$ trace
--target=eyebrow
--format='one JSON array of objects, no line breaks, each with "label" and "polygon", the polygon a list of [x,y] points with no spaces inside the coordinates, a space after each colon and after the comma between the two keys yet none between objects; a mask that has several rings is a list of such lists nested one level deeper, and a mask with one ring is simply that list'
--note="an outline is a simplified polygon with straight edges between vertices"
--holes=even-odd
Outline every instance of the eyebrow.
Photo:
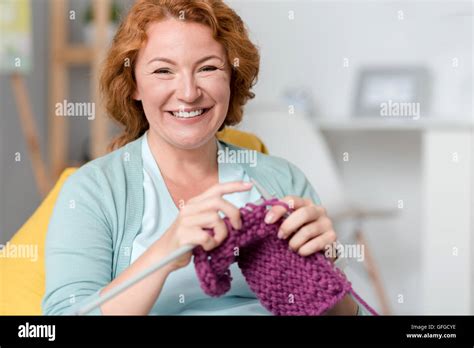
[{"label": "eyebrow", "polygon": [[[161,61],[166,62],[171,64],[176,65],[176,61],[175,63],[173,60],[163,57],[156,57],[152,59],[146,64],[149,64],[155,61]],[[212,58],[216,58],[222,61],[222,58],[218,56],[214,55],[208,55],[210,56],[206,56],[198,60],[196,63],[197,64],[201,63]]]}]

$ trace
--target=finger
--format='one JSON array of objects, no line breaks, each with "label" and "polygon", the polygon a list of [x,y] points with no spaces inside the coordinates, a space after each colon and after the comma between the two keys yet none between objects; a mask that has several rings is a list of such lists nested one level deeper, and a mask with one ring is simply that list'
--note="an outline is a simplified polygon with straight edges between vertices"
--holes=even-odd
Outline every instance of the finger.
[{"label": "finger", "polygon": [[251,189],[253,184],[251,182],[237,181],[233,181],[235,182],[219,183],[213,186],[202,194],[191,199],[194,202],[200,202],[213,196],[222,196],[230,193],[247,191]]},{"label": "finger", "polygon": [[232,225],[236,229],[240,229],[242,226],[241,218],[239,209],[235,206],[223,198],[218,196],[213,197],[198,203],[195,202],[186,206],[185,214],[189,216],[200,214],[207,211],[212,211],[216,212],[221,211],[228,217]]},{"label": "finger", "polygon": [[[224,221],[220,217],[216,212],[210,212],[190,217],[186,223],[189,226],[195,227],[196,226],[202,229],[205,228],[212,228],[214,233],[212,237],[215,242],[212,246],[211,249],[215,247],[221,243],[228,235],[228,231]],[[205,232],[210,235],[212,235],[208,232]],[[205,250],[210,250],[209,248]]]},{"label": "finger", "polygon": [[291,250],[295,251],[297,250],[306,243],[319,235],[323,232],[319,225],[316,221],[314,221],[305,225],[296,232],[291,238],[289,242],[289,246]]},{"label": "finger", "polygon": [[301,228],[306,224],[317,220],[321,215],[321,209],[314,205],[309,205],[311,206],[302,207],[298,209],[288,216],[282,224],[278,232],[278,238],[285,239]]},{"label": "finger", "polygon": [[209,232],[205,231],[198,227],[194,226],[187,229],[187,237],[184,239],[183,244],[187,244],[200,245],[205,251],[210,250],[215,247],[216,243],[215,239],[211,235]]},{"label": "finger", "polygon": [[241,229],[242,227],[242,223],[241,219],[240,210],[235,206],[229,202],[222,198],[219,198],[218,201],[215,206],[215,209],[220,209],[224,214],[224,215],[228,217],[231,224],[235,229]]},{"label": "finger", "polygon": [[302,256],[308,256],[317,252],[323,248],[322,243],[317,239],[319,238],[316,238],[306,243],[297,250],[297,253]]},{"label": "finger", "polygon": [[[280,205],[275,205],[266,213],[265,220],[266,223],[269,224],[273,223],[279,220],[288,210],[284,207]],[[308,204],[305,199],[297,196],[287,196],[279,201],[285,202],[289,207],[293,209],[297,209]]]},{"label": "finger", "polygon": [[322,250],[328,245],[332,244],[337,239],[335,231],[331,230],[311,240],[300,247],[297,251],[301,256],[307,256]]},{"label": "finger", "polygon": [[222,220],[218,214],[217,212],[209,211],[210,212],[206,212],[199,214],[187,217],[183,222],[184,225],[189,227],[210,228],[215,224],[217,224],[219,220]]},{"label": "finger", "polygon": [[226,238],[228,234],[227,226],[226,225],[222,219],[219,219],[216,223],[208,227],[208,228],[212,228],[214,232],[214,236],[213,237],[215,241],[215,246],[212,248],[214,248],[220,245]]}]

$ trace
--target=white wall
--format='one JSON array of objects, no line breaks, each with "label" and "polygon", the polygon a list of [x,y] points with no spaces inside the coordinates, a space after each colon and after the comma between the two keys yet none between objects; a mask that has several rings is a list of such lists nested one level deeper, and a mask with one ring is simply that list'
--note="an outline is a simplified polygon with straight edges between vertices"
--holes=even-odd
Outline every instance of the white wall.
[{"label": "white wall", "polygon": [[[286,86],[297,85],[311,86],[322,117],[344,117],[351,113],[353,100],[353,88],[359,67],[370,65],[389,65],[412,64],[426,65],[433,70],[434,86],[434,111],[443,115],[457,116],[462,106],[467,110],[466,101],[471,101],[471,95],[466,90],[461,102],[460,89],[473,84],[468,75],[472,70],[472,5],[470,1],[457,2],[452,1],[285,1],[227,1],[237,10],[250,29],[252,36],[262,49],[262,68],[256,91],[258,99],[276,100]],[[454,57],[459,57],[459,68],[453,69],[451,65]],[[349,58],[349,68],[343,68],[343,58]],[[294,20],[288,20],[288,11],[294,11]],[[404,20],[397,19],[399,10],[403,11]]]},{"label": "white wall", "polygon": [[[266,103],[280,103],[283,90],[289,86],[310,86],[317,105],[317,118],[345,118],[351,116],[358,68],[368,66],[420,65],[428,67],[432,74],[432,105],[429,117],[466,118],[472,116],[472,6],[470,2],[445,1],[441,2],[413,1],[409,2],[363,1],[285,1],[277,2],[255,1],[230,1],[247,24],[253,37],[261,49],[262,63],[255,100],[250,102],[249,111]],[[420,251],[424,244],[421,238],[422,212],[421,134],[416,132],[324,132],[349,194],[353,200],[382,207],[396,207],[399,198],[405,202],[398,219],[369,221],[364,225],[368,241],[379,266],[392,309],[397,314],[422,314],[422,299],[420,271],[421,265]],[[377,301],[362,269],[356,265],[349,273],[357,290],[377,307]],[[348,151],[352,156],[349,162],[342,162],[342,153]],[[346,235],[348,226],[341,226],[340,234]],[[288,13],[294,10],[294,21],[288,20]],[[349,58],[349,67],[343,67],[344,58]],[[398,18],[399,10],[403,11],[403,21]],[[458,66],[453,68],[453,58],[457,58]],[[403,303],[398,303],[399,295],[403,295]],[[449,308],[449,299],[444,299],[445,305]],[[317,188],[325,183],[312,183]]]}]

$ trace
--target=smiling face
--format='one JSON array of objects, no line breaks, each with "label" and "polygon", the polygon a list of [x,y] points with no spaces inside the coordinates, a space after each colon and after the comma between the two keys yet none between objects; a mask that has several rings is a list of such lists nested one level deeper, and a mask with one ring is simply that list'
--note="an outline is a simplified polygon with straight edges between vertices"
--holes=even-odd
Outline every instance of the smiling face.
[{"label": "smiling face", "polygon": [[230,98],[230,84],[231,72],[227,61],[224,47],[212,37],[212,30],[203,24],[167,19],[150,24],[147,31],[148,39],[144,47],[140,48],[135,67],[135,73],[137,88],[133,97],[137,100],[141,100],[146,117],[149,123],[151,136],[155,136],[175,147],[182,149],[194,149],[204,144],[213,138],[226,117]]}]

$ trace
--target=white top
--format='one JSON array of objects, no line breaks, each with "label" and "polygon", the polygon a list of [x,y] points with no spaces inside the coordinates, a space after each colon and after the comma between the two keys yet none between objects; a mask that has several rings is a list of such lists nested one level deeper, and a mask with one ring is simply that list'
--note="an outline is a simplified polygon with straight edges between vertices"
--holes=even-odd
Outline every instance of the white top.
[{"label": "white top", "polygon": [[[237,264],[231,264],[232,286],[228,293],[218,298],[211,297],[205,294],[201,288],[195,271],[194,262],[192,261],[187,266],[171,273],[166,280],[159,297],[150,314],[206,314],[231,315],[242,314],[246,315],[263,314],[271,314],[260,303],[248,286]],[[143,183],[144,195],[144,213],[140,232],[134,240],[131,255],[132,264],[149,246],[162,236],[178,215],[178,211],[166,186],[158,166],[149,147],[147,135],[143,137],[142,151],[144,179]],[[240,164],[230,163],[218,163],[218,170],[219,182],[225,182],[243,180],[249,182],[249,178]],[[233,193],[222,197],[237,207],[242,207],[248,202],[255,202],[261,197],[254,187],[250,191]],[[224,149],[218,140],[218,149]]]}]

